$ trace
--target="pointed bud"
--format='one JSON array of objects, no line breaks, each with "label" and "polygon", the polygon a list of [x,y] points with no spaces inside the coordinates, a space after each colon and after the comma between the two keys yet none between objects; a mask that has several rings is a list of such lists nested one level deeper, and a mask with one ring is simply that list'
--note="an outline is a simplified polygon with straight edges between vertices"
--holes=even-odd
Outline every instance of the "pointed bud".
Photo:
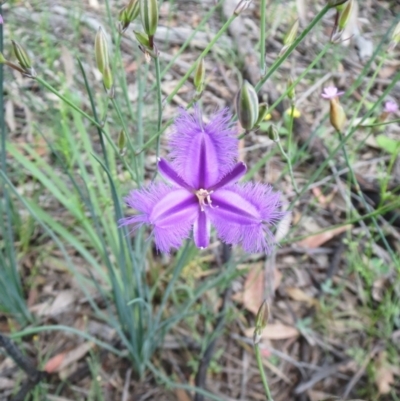
[{"label": "pointed bud", "polygon": [[269,311],[269,306],[268,301],[264,300],[259,309],[256,318],[256,325],[253,338],[254,344],[258,344],[261,340],[262,332],[265,328],[267,325],[269,317],[270,312]]},{"label": "pointed bud", "polygon": [[295,40],[297,36],[299,25],[299,19],[296,19],[291,26],[289,30],[286,34],[283,40],[283,42],[285,46],[290,46]]},{"label": "pointed bud", "polygon": [[196,90],[197,93],[200,94],[202,93],[204,89],[205,77],[205,65],[204,60],[202,57],[197,64],[194,75],[194,83]]},{"label": "pointed bud", "polygon": [[291,77],[289,77],[287,84],[287,95],[290,100],[293,101],[295,100],[295,86],[293,86],[293,78]]},{"label": "pointed bud", "polygon": [[260,103],[259,106],[258,118],[255,124],[255,126],[259,126],[264,120],[267,117],[268,113],[268,104],[266,103]]},{"label": "pointed bud", "polygon": [[15,55],[21,67],[25,70],[30,70],[32,67],[32,63],[29,57],[26,52],[21,45],[19,45],[16,41],[12,40],[12,44]]},{"label": "pointed bud", "polygon": [[119,18],[118,18],[121,24],[121,31],[123,32],[129,27],[130,23],[134,21],[138,16],[140,12],[139,4],[139,0],[130,0],[129,4],[120,11]]},{"label": "pointed bud", "polygon": [[118,147],[121,155],[123,155],[125,153],[126,149],[125,147],[126,143],[126,135],[124,130],[121,130],[118,137]]},{"label": "pointed bud", "polygon": [[234,11],[234,15],[238,16],[239,15],[248,8],[251,2],[251,0],[240,0],[240,1],[237,5]]},{"label": "pointed bud", "polygon": [[113,78],[111,69],[109,65],[106,65],[103,71],[103,79],[104,87],[105,87],[107,91],[110,91],[112,89],[113,83]]},{"label": "pointed bud", "polygon": [[334,98],[330,100],[330,120],[331,124],[338,132],[342,132],[343,129],[346,122],[346,116],[343,108],[338,99],[339,98]]},{"label": "pointed bud", "polygon": [[338,22],[338,27],[340,31],[344,30],[354,11],[356,6],[355,2],[358,0],[350,0],[342,7],[344,7],[341,13],[340,14]]},{"label": "pointed bud", "polygon": [[244,81],[242,87],[237,94],[235,100],[236,106],[236,110],[239,120],[241,124],[244,129],[249,130],[253,128],[258,119],[259,109],[258,97],[256,92],[252,85],[248,81]]},{"label": "pointed bud", "polygon": [[149,37],[145,34],[141,32],[135,31],[134,30],[134,34],[135,36],[137,41],[144,47],[149,49],[150,47],[150,42]]},{"label": "pointed bud", "polygon": [[143,27],[146,34],[151,38],[155,35],[157,29],[158,21],[158,0],[140,0],[140,14]]},{"label": "pointed bud", "polygon": [[3,64],[7,61],[2,53],[0,51],[0,64]]},{"label": "pointed bud", "polygon": [[105,68],[109,66],[109,59],[107,41],[106,35],[102,27],[99,27],[95,39],[95,55],[97,67],[99,71],[103,74],[104,74],[104,72]]},{"label": "pointed bud", "polygon": [[271,125],[269,128],[268,133],[268,137],[275,142],[279,142],[280,141],[279,132],[275,125]]},{"label": "pointed bud", "polygon": [[394,50],[397,45],[400,41],[400,21],[396,26],[392,35],[391,40],[389,47],[390,52],[391,51]]}]

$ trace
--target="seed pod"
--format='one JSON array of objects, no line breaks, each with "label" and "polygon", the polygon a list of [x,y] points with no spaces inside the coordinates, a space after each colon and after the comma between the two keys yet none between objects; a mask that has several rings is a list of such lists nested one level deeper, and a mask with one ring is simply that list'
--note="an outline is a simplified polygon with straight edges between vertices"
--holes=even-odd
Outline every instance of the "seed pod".
[{"label": "seed pod", "polygon": [[95,39],[95,55],[97,67],[100,72],[104,75],[105,68],[109,66],[109,59],[107,41],[106,35],[102,27],[99,27]]},{"label": "seed pod", "polygon": [[338,21],[338,27],[340,31],[344,30],[353,13],[355,9],[355,1],[357,0],[350,0],[344,5],[343,6],[343,10],[340,14]]},{"label": "seed pod", "polygon": [[140,14],[143,27],[144,31],[149,37],[153,37],[156,33],[158,22],[158,4],[157,0],[140,0]]},{"label": "seed pod", "polygon": [[205,65],[204,60],[202,57],[197,64],[194,75],[194,83],[196,90],[197,93],[200,94],[203,92],[205,80]]},{"label": "seed pod", "polygon": [[299,19],[296,19],[291,26],[289,30],[286,34],[283,40],[284,45],[286,46],[290,46],[295,40],[298,32],[299,24]]},{"label": "seed pod", "polygon": [[248,81],[244,81],[243,85],[237,94],[235,99],[237,115],[239,120],[241,124],[244,129],[249,130],[253,128],[258,119],[259,111],[259,106],[257,93],[253,87]]},{"label": "seed pod", "polygon": [[28,55],[21,45],[16,42],[17,41],[12,40],[12,44],[15,55],[21,67],[25,70],[30,70],[32,67],[32,63]]},{"label": "seed pod", "polygon": [[346,115],[342,106],[340,103],[338,98],[334,98],[330,100],[330,120],[331,124],[338,132],[342,132],[343,129],[346,122]]}]

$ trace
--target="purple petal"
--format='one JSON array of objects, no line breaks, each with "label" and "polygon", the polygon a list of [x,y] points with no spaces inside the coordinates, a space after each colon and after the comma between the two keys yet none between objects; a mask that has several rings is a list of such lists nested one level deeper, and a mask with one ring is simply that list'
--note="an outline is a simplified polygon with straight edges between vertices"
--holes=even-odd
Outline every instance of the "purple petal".
[{"label": "purple petal", "polygon": [[205,248],[209,245],[210,229],[210,222],[207,216],[206,212],[199,210],[198,214],[198,218],[195,220],[193,228],[193,234],[195,245],[199,248]]},{"label": "purple petal", "polygon": [[225,186],[235,183],[246,173],[247,169],[246,165],[242,162],[240,162],[235,165],[235,167],[227,174],[216,184],[208,189],[210,191],[214,191]]},{"label": "purple petal", "polygon": [[121,219],[118,226],[132,225],[134,230],[145,224],[152,225],[156,246],[160,251],[167,252],[172,248],[178,248],[181,246],[183,239],[188,237],[192,226],[197,216],[199,208],[197,198],[185,189],[175,189],[163,184],[153,184],[146,189],[132,191],[125,199],[126,204],[130,207],[139,211],[139,214]]},{"label": "purple petal", "polygon": [[274,237],[269,227],[281,219],[285,213],[281,212],[280,193],[273,192],[271,187],[266,185],[249,183],[242,185],[237,184],[225,189],[221,189],[212,194],[212,207],[207,209],[208,216],[215,227],[220,238],[225,242],[231,244],[237,244],[241,243],[245,251],[250,252],[257,252],[264,251],[269,254],[272,251],[274,243]]},{"label": "purple petal", "polygon": [[190,191],[191,189],[189,185],[182,179],[169,163],[164,159],[160,158],[158,162],[158,167],[160,172],[165,178],[179,186],[179,187],[184,188]]},{"label": "purple petal", "polygon": [[173,133],[170,139],[170,155],[172,159],[172,165],[175,170],[188,184],[196,189],[206,188],[216,183],[232,169],[237,153],[237,145],[236,130],[233,129],[230,122],[231,116],[226,109],[223,110],[212,116],[209,123],[205,124],[202,120],[200,109],[196,105],[194,114],[190,114],[184,110],[181,111],[181,115],[176,120]]}]

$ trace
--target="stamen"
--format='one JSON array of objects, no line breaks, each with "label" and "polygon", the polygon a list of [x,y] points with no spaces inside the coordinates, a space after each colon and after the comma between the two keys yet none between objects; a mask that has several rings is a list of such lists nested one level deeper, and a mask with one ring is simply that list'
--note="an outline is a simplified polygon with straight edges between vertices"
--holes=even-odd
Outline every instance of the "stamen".
[{"label": "stamen", "polygon": [[214,192],[212,191],[208,191],[204,189],[199,189],[199,190],[195,192],[195,194],[197,197],[199,201],[200,210],[204,212],[204,207],[207,206],[213,208],[212,204],[211,195]]}]

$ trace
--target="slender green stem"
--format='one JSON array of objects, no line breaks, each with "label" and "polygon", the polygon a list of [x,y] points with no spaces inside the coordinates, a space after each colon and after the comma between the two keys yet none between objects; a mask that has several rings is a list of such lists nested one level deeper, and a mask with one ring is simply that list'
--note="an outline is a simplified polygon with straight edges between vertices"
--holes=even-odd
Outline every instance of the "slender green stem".
[{"label": "slender green stem", "polygon": [[58,91],[46,81],[40,77],[35,77],[35,80],[45,87],[47,89],[54,94],[63,101],[76,111],[83,116],[98,128],[103,129],[102,125],[89,115],[81,109],[79,107]]},{"label": "slender green stem", "polygon": [[192,65],[187,72],[181,79],[175,87],[171,93],[165,100],[166,104],[170,102],[184,84],[188,78],[194,71],[200,59],[204,58],[209,52],[217,41],[228,28],[233,21],[237,16],[236,14],[233,14],[225,23],[214,37],[200,55],[197,59]]},{"label": "slender green stem", "polygon": [[269,69],[268,71],[261,79],[255,87],[255,90],[258,92],[264,84],[272,75],[286,59],[298,45],[306,36],[313,28],[323,17],[331,7],[331,6],[327,4],[323,8],[311,22],[307,27],[292,44],[285,53],[284,55],[276,60]]},{"label": "slender green stem", "polygon": [[277,142],[276,142],[281,153],[287,163],[291,180],[293,187],[297,195],[299,192],[299,190],[295,181],[294,176],[293,167],[292,165],[290,156],[286,153],[279,139]]},{"label": "slender green stem", "polygon": [[139,184],[140,181],[139,176],[139,172],[137,162],[137,158],[132,140],[127,127],[119,106],[114,97],[110,98],[115,109],[117,113],[121,123],[124,131],[125,131],[125,137],[127,138],[130,150],[131,150],[133,157],[133,162],[136,179],[135,181]]},{"label": "slender green stem", "polygon": [[266,395],[268,401],[273,401],[273,399],[269,388],[265,371],[262,363],[262,359],[260,350],[259,345],[257,342],[254,346],[255,354],[258,367],[261,378]]},{"label": "slender green stem", "polygon": [[[324,160],[318,168],[312,175],[305,186],[301,189],[299,194],[291,201],[289,208],[290,211],[294,206],[297,201],[308,189],[309,185],[315,181],[326,167],[332,159],[340,150],[350,138],[352,138],[354,134],[358,127],[353,127],[347,134],[340,143],[333,151],[329,153],[328,157]],[[375,104],[368,111],[362,118],[360,125],[364,121],[371,116],[375,109],[381,104],[383,100],[396,84],[400,79],[400,72],[398,72],[383,92]]]},{"label": "slender green stem", "polygon": [[[159,132],[161,131],[162,117],[162,101],[161,82],[160,61],[158,55],[155,59],[156,82],[157,94],[158,115],[157,122],[157,131]],[[160,150],[161,134],[157,137],[156,154],[157,159],[158,159]]]},{"label": "slender green stem", "polygon": [[[271,113],[277,106],[287,95],[292,89],[296,87],[296,86],[319,61],[326,53],[330,47],[332,45],[328,42],[321,51],[308,67],[302,72],[299,76],[286,90],[268,109],[268,112]],[[242,139],[245,135],[245,132],[238,137],[238,139]]]},{"label": "slender green stem", "polygon": [[[342,148],[346,164],[349,170],[351,182],[352,182],[355,188],[356,192],[362,203],[364,208],[368,212],[372,212],[372,207],[368,203],[365,198],[363,193],[359,185],[356,177],[353,170],[348,156],[347,151],[345,146]],[[384,234],[375,217],[373,215],[371,219],[386,249],[390,255],[393,263],[397,264],[397,259]],[[344,137],[342,133],[338,132],[342,140]],[[351,199],[350,202],[351,204]]]},{"label": "slender green stem", "polygon": [[399,123],[400,121],[400,119],[395,119],[391,120],[383,122],[370,124],[364,125],[358,125],[358,127],[364,128],[375,127],[389,125],[395,123]]},{"label": "slender green stem", "polygon": [[[161,72],[161,80],[170,69],[178,58],[190,44],[192,40],[200,30],[206,23],[210,18],[217,8],[222,4],[224,0],[219,0],[218,3],[211,7],[202,20],[196,27],[181,46],[177,52],[166,66]],[[156,82],[150,87],[150,91],[154,90],[156,86]]]},{"label": "slender green stem", "polygon": [[294,178],[293,168],[292,161],[291,153],[292,149],[292,136],[293,130],[294,116],[295,106],[293,102],[292,101],[290,118],[289,122],[288,139],[288,146],[287,144],[288,151],[288,155],[287,156],[289,171],[293,187],[294,187],[296,194],[299,192],[298,189],[297,185]]},{"label": "slender green stem", "polygon": [[266,0],[261,0],[260,7],[260,61],[260,67],[261,75],[264,75],[266,71],[265,72],[266,67],[265,58],[265,53],[266,31]]}]

